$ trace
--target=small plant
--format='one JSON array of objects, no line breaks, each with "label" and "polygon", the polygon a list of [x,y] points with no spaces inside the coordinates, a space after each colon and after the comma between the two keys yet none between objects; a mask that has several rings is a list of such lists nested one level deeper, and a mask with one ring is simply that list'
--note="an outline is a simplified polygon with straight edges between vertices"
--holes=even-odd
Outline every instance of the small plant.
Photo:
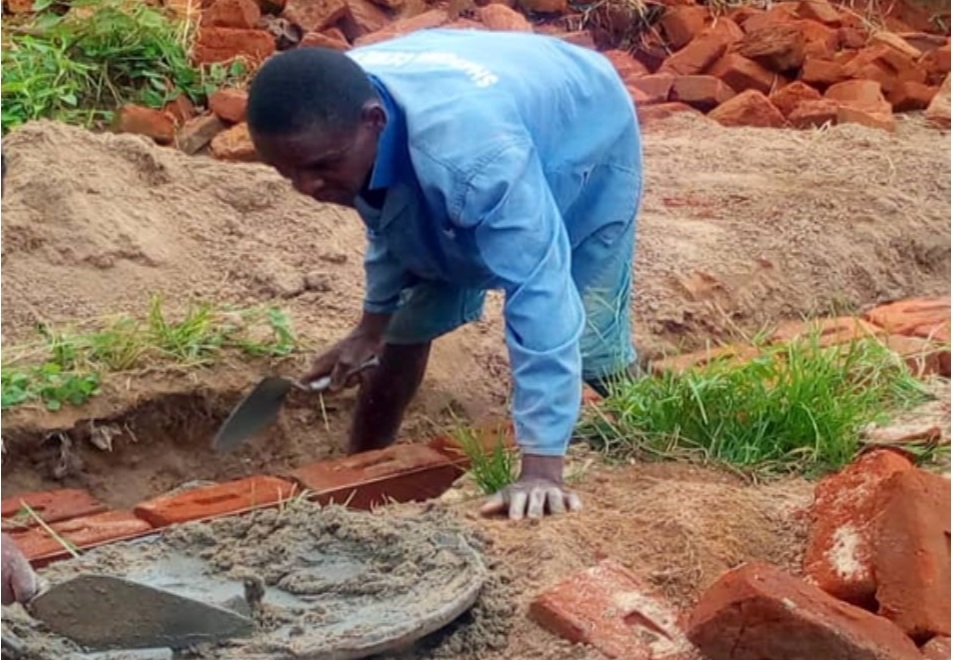
[{"label": "small plant", "polygon": [[580,426],[580,434],[612,454],[623,455],[639,452],[659,456],[699,453],[706,458],[762,470],[835,469],[851,461],[859,447],[860,430],[868,423],[885,419],[886,411],[906,407],[929,398],[924,385],[912,376],[901,359],[873,338],[828,348],[822,347],[816,335],[786,345],[764,347],[760,356],[740,365],[721,360],[681,373],[670,373],[616,384],[596,414],[590,414]]},{"label": "small plant", "polygon": [[91,127],[111,123],[114,110],[126,102],[159,108],[183,93],[194,102],[202,102],[213,89],[246,74],[244,65],[238,62],[228,67],[219,65],[203,68],[193,67],[188,58],[190,31],[169,21],[160,11],[143,3],[124,0],[76,0],[70,4],[70,11],[62,15],[50,10],[50,0],[38,0],[35,7],[39,14],[31,25],[6,27],[2,55],[2,134],[27,121],[45,118]]},{"label": "small plant", "polygon": [[467,426],[458,426],[453,435],[462,448],[470,463],[470,471],[476,484],[484,494],[491,495],[501,490],[515,481],[517,474],[517,456],[506,447],[503,433],[498,434],[497,441],[488,453],[473,429]]}]

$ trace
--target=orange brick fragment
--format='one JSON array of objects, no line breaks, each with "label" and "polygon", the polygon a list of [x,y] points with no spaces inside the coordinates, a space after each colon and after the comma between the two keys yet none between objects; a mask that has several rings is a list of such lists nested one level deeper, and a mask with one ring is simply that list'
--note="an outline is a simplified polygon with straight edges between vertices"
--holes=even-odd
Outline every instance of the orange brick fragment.
[{"label": "orange brick fragment", "polygon": [[2,500],[3,531],[19,529],[38,525],[35,518],[27,514],[24,505],[28,506],[46,523],[53,523],[107,511],[107,506],[83,489],[58,489],[47,491],[34,491],[11,496]]},{"label": "orange brick fragment", "polygon": [[947,343],[950,343],[950,298],[915,298],[898,301],[876,307],[864,315],[865,320],[882,327],[892,334],[923,337]]},{"label": "orange brick fragment", "polygon": [[[63,539],[81,550],[121,539],[127,539],[150,532],[153,528],[147,521],[139,518],[128,511],[109,511],[55,523],[49,526]],[[54,559],[68,556],[69,552],[62,543],[42,528],[37,527],[20,533],[12,532],[11,534],[21,552],[32,562],[42,563]]]}]

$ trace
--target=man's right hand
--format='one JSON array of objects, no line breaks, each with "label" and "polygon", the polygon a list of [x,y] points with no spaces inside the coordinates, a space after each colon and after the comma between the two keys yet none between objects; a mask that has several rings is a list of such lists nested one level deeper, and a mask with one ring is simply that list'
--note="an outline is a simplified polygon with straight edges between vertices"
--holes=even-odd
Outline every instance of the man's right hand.
[{"label": "man's right hand", "polygon": [[17,547],[13,539],[6,532],[2,536],[2,602],[4,606],[17,602],[24,603],[30,600],[38,590],[38,578],[29,563]]},{"label": "man's right hand", "polygon": [[304,383],[309,383],[329,375],[332,379],[328,390],[334,392],[355,384],[360,375],[353,373],[366,362],[375,356],[379,355],[383,345],[384,332],[391,315],[365,313],[359,325],[344,338],[327,351],[316,357],[309,372],[300,380]]}]

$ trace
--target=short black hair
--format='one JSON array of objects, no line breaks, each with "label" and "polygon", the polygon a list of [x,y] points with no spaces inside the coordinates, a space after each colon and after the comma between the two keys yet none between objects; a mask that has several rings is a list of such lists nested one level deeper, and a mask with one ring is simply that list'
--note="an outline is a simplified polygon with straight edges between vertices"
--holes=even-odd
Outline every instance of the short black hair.
[{"label": "short black hair", "polygon": [[266,135],[289,135],[308,131],[316,128],[337,130],[355,128],[361,119],[362,110],[367,101],[376,98],[376,92],[367,75],[357,63],[340,51],[318,47],[303,47],[280,53],[268,59],[255,75],[249,90],[247,120],[251,131]]}]

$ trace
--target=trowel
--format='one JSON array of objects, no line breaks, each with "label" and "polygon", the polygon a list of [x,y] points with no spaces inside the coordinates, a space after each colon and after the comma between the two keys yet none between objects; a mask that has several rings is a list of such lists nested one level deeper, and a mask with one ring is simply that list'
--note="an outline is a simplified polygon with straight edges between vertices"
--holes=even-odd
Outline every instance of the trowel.
[{"label": "trowel", "polygon": [[[264,378],[233,410],[221,427],[212,442],[212,448],[219,451],[234,449],[263,428],[274,422],[288,393],[293,389],[316,393],[324,392],[331,385],[331,377],[327,376],[305,384],[283,377],[272,376]],[[346,380],[366,370],[379,365],[378,357],[374,357],[347,373]]]},{"label": "trowel", "polygon": [[53,586],[41,592],[26,604],[27,611],[53,632],[93,651],[166,647],[176,649],[186,648],[199,643],[216,642],[250,635],[254,630],[254,620],[235,611],[189,598],[126,579],[107,575],[85,574]]}]

